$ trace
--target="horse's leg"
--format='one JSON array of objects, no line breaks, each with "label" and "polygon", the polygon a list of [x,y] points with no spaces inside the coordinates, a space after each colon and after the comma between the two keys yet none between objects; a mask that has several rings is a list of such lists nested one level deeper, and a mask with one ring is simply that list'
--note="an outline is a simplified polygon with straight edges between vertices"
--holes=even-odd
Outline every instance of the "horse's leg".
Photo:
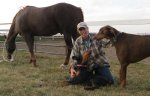
[{"label": "horse's leg", "polygon": [[126,63],[121,63],[120,76],[120,78],[119,83],[121,88],[125,87],[126,83],[126,78],[127,68],[128,64]]},{"label": "horse's leg", "polygon": [[74,34],[73,32],[72,37],[74,41],[80,36],[78,32],[74,31]]},{"label": "horse's leg", "polygon": [[71,51],[73,47],[72,40],[71,39],[71,35],[70,34],[68,35],[69,34],[64,34],[64,37],[66,45],[66,50],[67,50],[66,52],[66,56],[65,60],[64,65],[67,65],[69,62]]},{"label": "horse's leg", "polygon": [[30,34],[25,34],[21,35],[23,36],[26,42],[29,49],[30,55],[31,55],[30,62],[31,64],[32,62],[35,67],[38,66],[36,64],[36,60],[35,55],[33,50],[34,46],[34,36],[33,36]]},{"label": "horse's leg", "polygon": [[[65,59],[64,65],[67,65],[69,63],[70,56],[73,47],[72,39],[71,38],[73,38],[74,41],[79,37],[79,33],[78,32],[76,32],[76,29],[73,29],[73,30],[68,32],[68,34],[66,34],[67,32],[66,33],[64,33],[64,38],[66,43],[66,58]],[[70,34],[69,33],[71,33],[73,31],[72,35]],[[72,36],[72,37],[71,36]]]}]

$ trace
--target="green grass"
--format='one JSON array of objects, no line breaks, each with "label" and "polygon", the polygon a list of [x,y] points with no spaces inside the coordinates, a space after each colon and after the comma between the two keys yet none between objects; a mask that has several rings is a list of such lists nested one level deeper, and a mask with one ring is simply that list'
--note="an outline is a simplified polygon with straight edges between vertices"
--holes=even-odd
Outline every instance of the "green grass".
[{"label": "green grass", "polygon": [[[83,86],[79,85],[73,85],[62,87],[60,83],[59,82],[69,75],[68,69],[61,69],[59,68],[60,64],[62,64],[64,60],[64,56],[52,56],[44,54],[36,54],[38,67],[37,68],[33,67],[33,65],[28,63],[30,58],[30,57],[29,53],[26,53],[22,51],[18,51],[16,55],[15,60],[14,62],[1,62],[0,65],[0,96],[150,96],[150,74],[149,76],[150,70],[150,65],[148,64],[142,64],[136,63],[138,64],[132,64],[128,66],[127,77],[127,84],[126,88],[122,89],[116,84],[112,86],[104,87],[97,89],[93,91],[87,91],[83,89]],[[111,65],[111,70],[116,80],[118,80],[119,73],[119,69],[120,65],[115,62],[117,61],[110,61]]]}]

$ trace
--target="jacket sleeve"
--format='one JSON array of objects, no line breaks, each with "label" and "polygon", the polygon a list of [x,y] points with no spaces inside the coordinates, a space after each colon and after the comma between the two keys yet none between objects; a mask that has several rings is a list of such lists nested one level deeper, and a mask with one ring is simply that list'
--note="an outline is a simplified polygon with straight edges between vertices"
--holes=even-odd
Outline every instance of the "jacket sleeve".
[{"label": "jacket sleeve", "polygon": [[103,42],[102,41],[98,42],[100,41],[97,42],[98,46],[97,44],[98,48],[98,52],[99,51],[98,55],[99,55],[97,59],[95,61],[101,65],[99,66],[106,66],[103,64],[109,64],[108,61],[107,56],[106,58],[105,52],[103,48],[104,46],[103,47]]},{"label": "jacket sleeve", "polygon": [[79,46],[80,46],[78,42],[76,40],[74,46],[72,50],[71,60],[71,65],[76,65],[78,63],[76,59],[75,61],[72,57],[75,56],[75,57],[80,58],[81,57],[80,50]]}]

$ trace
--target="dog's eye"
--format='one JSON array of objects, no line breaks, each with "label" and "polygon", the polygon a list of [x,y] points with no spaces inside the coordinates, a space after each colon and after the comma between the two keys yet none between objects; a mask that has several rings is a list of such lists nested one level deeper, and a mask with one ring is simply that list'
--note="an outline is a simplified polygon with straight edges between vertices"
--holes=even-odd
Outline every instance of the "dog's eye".
[{"label": "dog's eye", "polygon": [[104,34],[105,33],[102,29],[100,32],[100,34]]},{"label": "dog's eye", "polygon": [[102,30],[100,34],[104,34],[104,32]]},{"label": "dog's eye", "polygon": [[110,34],[106,31],[107,32],[105,32],[102,34],[108,35]]},{"label": "dog's eye", "polygon": [[105,30],[101,29],[100,28],[99,34],[105,34],[106,33]]}]

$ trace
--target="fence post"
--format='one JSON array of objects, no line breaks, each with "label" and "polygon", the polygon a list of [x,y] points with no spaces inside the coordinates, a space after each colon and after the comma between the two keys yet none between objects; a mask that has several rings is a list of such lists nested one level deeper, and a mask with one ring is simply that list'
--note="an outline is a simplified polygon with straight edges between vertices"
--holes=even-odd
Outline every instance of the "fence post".
[{"label": "fence post", "polygon": [[36,41],[34,44],[34,52],[36,52]]},{"label": "fence post", "polygon": [[54,38],[56,37],[52,36],[52,40],[54,40]]}]

